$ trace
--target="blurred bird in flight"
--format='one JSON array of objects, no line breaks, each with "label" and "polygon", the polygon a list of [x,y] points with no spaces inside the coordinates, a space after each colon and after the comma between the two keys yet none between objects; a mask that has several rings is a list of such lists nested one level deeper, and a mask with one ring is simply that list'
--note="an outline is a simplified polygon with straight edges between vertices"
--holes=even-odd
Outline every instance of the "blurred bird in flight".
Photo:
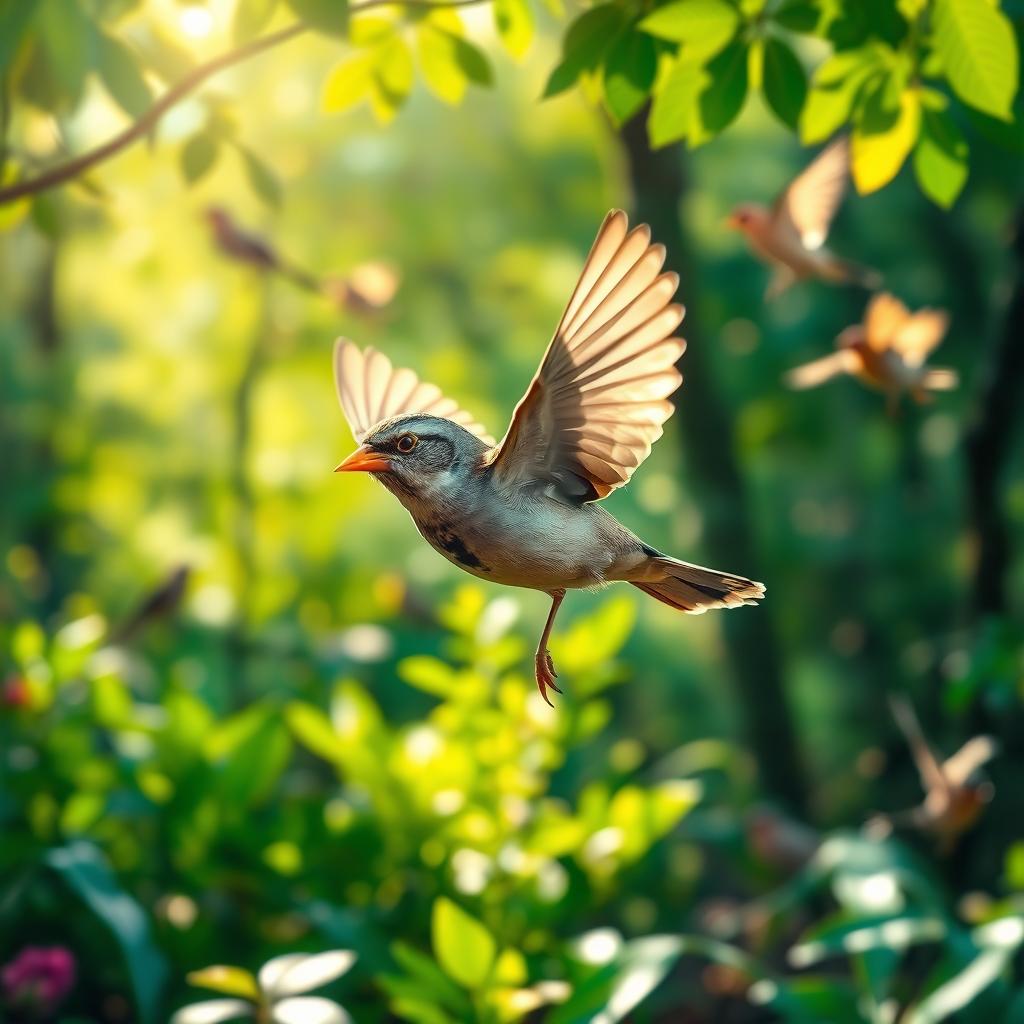
[{"label": "blurred bird in flight", "polygon": [[212,205],[204,212],[215,242],[222,254],[237,262],[249,265],[262,272],[278,274],[304,290],[325,296],[342,308],[347,307],[358,313],[372,312],[385,306],[391,301],[398,287],[398,274],[391,265],[381,262],[368,262],[355,267],[347,276],[320,278],[282,257],[267,240],[240,227],[230,213],[222,207]]},{"label": "blurred bird in flight", "polygon": [[745,203],[735,208],[726,223],[743,233],[752,252],[774,270],[766,292],[766,299],[776,298],[797,281],[814,278],[833,283],[853,283],[875,289],[882,281],[877,271],[841,259],[824,247],[829,228],[845,193],[849,170],[849,145],[846,137],[841,137],[824,149],[811,164],[786,187],[770,208],[756,203]]},{"label": "blurred bird in flight", "polygon": [[931,400],[929,392],[953,390],[958,386],[958,374],[952,369],[925,367],[925,360],[942,339],[948,329],[948,315],[945,311],[927,308],[911,313],[904,304],[890,294],[882,292],[872,297],[862,322],[845,329],[836,339],[837,352],[795,368],[785,377],[790,386],[799,389],[815,387],[839,375],[848,374],[888,395],[890,411],[894,411],[901,395],[908,392],[919,404]]},{"label": "blurred bird in flight", "polygon": [[542,697],[550,704],[547,688],[560,692],[547,646],[552,624],[566,592],[624,580],[677,610],[692,612],[754,604],[764,596],[764,586],[743,577],[683,562],[648,546],[595,503],[625,483],[648,454],[674,407],[666,400],[682,379],[675,367],[686,343],[673,335],[683,317],[683,307],[672,302],[679,276],[662,272],[666,249],[652,244],[646,224],[629,231],[625,213],[612,210],[603,222],[577,285],[534,378],[514,412],[504,439],[497,445],[472,417],[408,369],[395,369],[383,354],[339,338],[335,348],[335,376],[341,407],[360,445],[337,470],[370,472],[406,506],[422,536],[445,557],[478,578],[546,592],[553,599],[535,656],[536,680]]},{"label": "blurred bird in flight", "polygon": [[894,826],[909,826],[935,835],[943,852],[950,851],[962,834],[974,825],[993,795],[992,783],[977,779],[977,771],[999,751],[995,741],[991,736],[976,736],[966,742],[955,754],[943,761],[939,759],[925,737],[913,707],[904,699],[891,697],[891,705],[894,717],[909,747],[925,793],[925,800],[918,807],[894,815],[877,817],[871,824],[873,831],[886,833]]}]

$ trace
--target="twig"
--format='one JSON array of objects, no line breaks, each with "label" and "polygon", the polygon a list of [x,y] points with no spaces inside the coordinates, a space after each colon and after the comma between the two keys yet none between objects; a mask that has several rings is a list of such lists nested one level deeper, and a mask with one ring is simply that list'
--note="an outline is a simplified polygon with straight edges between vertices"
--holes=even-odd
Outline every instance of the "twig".
[{"label": "twig", "polygon": [[[147,135],[167,112],[209,78],[219,72],[310,30],[306,23],[295,23],[223,54],[197,67],[169,89],[139,118],[105,143],[34,177],[0,189],[0,206],[64,183],[106,160]],[[383,6],[395,6],[418,9],[456,8],[484,3],[490,0],[365,0],[349,7],[352,14]]]}]

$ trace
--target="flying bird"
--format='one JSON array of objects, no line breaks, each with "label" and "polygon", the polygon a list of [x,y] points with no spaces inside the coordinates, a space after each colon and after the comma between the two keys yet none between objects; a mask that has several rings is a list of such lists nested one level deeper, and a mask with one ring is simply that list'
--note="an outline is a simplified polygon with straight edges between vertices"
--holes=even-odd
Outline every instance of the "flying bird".
[{"label": "flying bird", "polygon": [[274,273],[286,279],[303,290],[324,296],[340,308],[363,314],[374,313],[389,304],[398,288],[400,279],[397,269],[387,262],[372,261],[355,266],[346,275],[321,278],[283,257],[270,241],[241,227],[229,211],[219,206],[209,206],[204,213],[216,246],[223,255],[236,262],[248,265],[264,273]]},{"label": "flying bird", "polygon": [[838,375],[847,374],[854,376],[867,385],[882,391],[888,396],[890,409],[894,410],[902,393],[909,393],[919,404],[930,400],[930,392],[953,390],[958,386],[958,374],[952,369],[926,367],[925,360],[946,334],[949,320],[946,311],[927,308],[911,313],[903,303],[890,294],[884,292],[872,296],[862,322],[845,329],[836,339],[837,350],[830,355],[795,368],[785,377],[790,386],[799,389],[815,387]]},{"label": "flying bird", "polygon": [[948,852],[956,843],[960,836],[974,825],[993,795],[992,783],[977,779],[978,770],[996,755],[998,748],[995,739],[984,735],[971,738],[953,756],[941,761],[925,737],[913,707],[904,699],[892,697],[890,701],[894,718],[909,747],[925,793],[924,801],[916,808],[890,816],[880,816],[872,823],[876,831],[889,831],[893,825],[904,825],[930,833],[938,839],[941,848]]},{"label": "flying bird", "polygon": [[566,592],[624,580],[679,611],[692,612],[754,604],[764,596],[763,584],[678,560],[646,544],[595,503],[626,483],[648,454],[674,407],[666,400],[682,380],[675,366],[686,344],[673,334],[684,316],[683,307],[672,302],[679,276],[663,271],[665,246],[651,244],[650,228],[643,224],[629,231],[626,214],[613,209],[604,220],[573,293],[533,381],[518,404],[504,438],[497,445],[471,416],[408,369],[395,369],[383,354],[339,338],[333,360],[341,407],[360,445],[336,470],[370,472],[406,506],[423,538],[445,557],[478,578],[547,592],[552,602],[535,656],[536,682],[549,705],[548,688],[560,693],[547,645],[553,622]]},{"label": "flying bird", "polygon": [[834,283],[856,283],[868,288],[878,287],[882,280],[876,271],[839,258],[824,247],[830,226],[845,193],[849,172],[849,144],[846,137],[840,137],[823,150],[812,163],[788,185],[769,208],[757,203],[745,203],[735,208],[726,223],[743,233],[750,248],[757,257],[774,269],[766,294],[767,299],[775,298],[798,281],[815,278]]},{"label": "flying bird", "polygon": [[265,239],[243,229],[226,209],[217,205],[206,208],[205,215],[212,232],[215,244],[224,255],[238,262],[247,264],[265,272],[274,272],[286,278],[307,291],[321,292],[321,284],[316,276],[284,260],[272,245]]}]

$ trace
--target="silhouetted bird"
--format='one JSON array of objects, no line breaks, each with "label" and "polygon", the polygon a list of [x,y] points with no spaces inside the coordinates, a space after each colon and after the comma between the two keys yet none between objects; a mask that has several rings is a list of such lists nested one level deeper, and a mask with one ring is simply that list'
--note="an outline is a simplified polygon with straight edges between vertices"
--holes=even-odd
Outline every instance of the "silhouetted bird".
[{"label": "silhouetted bird", "polygon": [[158,620],[170,617],[177,611],[184,596],[191,568],[186,565],[180,565],[174,569],[158,586],[145,596],[138,606],[111,635],[111,643],[125,643],[134,638],[139,631]]}]

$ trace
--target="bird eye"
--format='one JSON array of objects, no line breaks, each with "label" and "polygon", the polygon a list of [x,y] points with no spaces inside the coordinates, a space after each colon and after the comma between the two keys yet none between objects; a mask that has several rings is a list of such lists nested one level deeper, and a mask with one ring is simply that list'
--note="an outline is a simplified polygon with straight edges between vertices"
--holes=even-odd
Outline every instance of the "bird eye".
[{"label": "bird eye", "polygon": [[397,448],[400,453],[409,453],[415,448],[418,440],[413,434],[405,434],[400,436],[397,442]]}]

